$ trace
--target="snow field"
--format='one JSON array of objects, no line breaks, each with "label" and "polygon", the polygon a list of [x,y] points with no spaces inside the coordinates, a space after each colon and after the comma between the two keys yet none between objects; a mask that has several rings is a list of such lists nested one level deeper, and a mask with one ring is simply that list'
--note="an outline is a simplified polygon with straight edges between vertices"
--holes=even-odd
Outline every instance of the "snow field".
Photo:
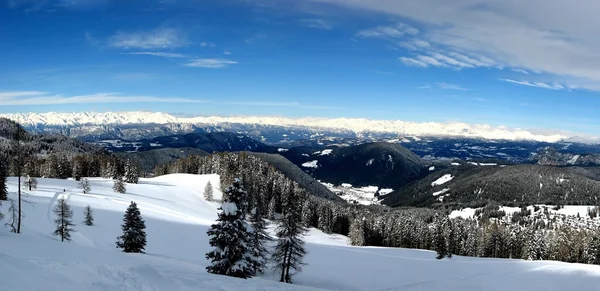
[{"label": "snow field", "polygon": [[[295,278],[295,285],[277,283],[277,274],[269,273],[260,278],[244,280],[209,274],[204,269],[209,262],[203,256],[210,249],[206,232],[217,216],[218,201],[208,202],[203,199],[203,188],[209,180],[213,184],[215,201],[221,198],[219,177],[215,175],[199,175],[175,174],[148,179],[140,179],[140,184],[127,184],[127,193],[120,194],[112,192],[112,180],[91,178],[91,194],[84,194],[76,188],[77,182],[70,180],[38,179],[38,189],[26,195],[28,202],[23,205],[25,215],[23,233],[19,235],[12,234],[5,228],[0,231],[0,291],[58,290],[63,291],[97,290],[160,291],[215,290],[219,291],[332,290],[368,291],[423,290],[467,291],[472,290],[509,290],[513,291],[546,290],[597,290],[600,279],[600,266],[562,263],[558,262],[471,258],[455,256],[451,259],[436,260],[434,252],[418,250],[349,246],[347,237],[339,235],[329,235],[312,228],[306,238],[308,255],[304,258],[307,265]],[[132,200],[137,203],[146,222],[148,238],[147,254],[125,254],[115,247],[124,211]],[[50,236],[53,230],[51,209],[59,197],[67,197],[73,209],[77,232],[73,233],[73,243],[61,243],[57,237]],[[94,209],[95,226],[86,226],[82,223],[84,206],[89,205]],[[15,178],[10,178],[9,183],[10,198],[15,198]],[[7,205],[5,201],[1,211],[6,212]],[[276,225],[269,225],[270,232]]]}]

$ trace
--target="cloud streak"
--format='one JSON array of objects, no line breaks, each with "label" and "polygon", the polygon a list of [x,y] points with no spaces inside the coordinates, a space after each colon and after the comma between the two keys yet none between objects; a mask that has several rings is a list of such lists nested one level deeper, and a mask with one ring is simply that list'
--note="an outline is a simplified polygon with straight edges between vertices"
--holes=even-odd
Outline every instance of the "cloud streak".
[{"label": "cloud streak", "polygon": [[123,54],[136,55],[146,55],[159,57],[172,58],[187,58],[187,56],[178,53],[160,52],[132,52],[130,53],[125,53]]},{"label": "cloud streak", "polygon": [[110,46],[123,49],[161,49],[182,47],[188,45],[189,41],[180,35],[177,30],[168,28],[161,28],[152,31],[140,32],[118,32],[109,39]]},{"label": "cloud streak", "polygon": [[232,65],[238,64],[238,62],[236,61],[225,59],[194,59],[189,62],[185,64],[185,66],[190,67],[211,68],[224,68],[229,66]]},{"label": "cloud streak", "polygon": [[510,79],[500,79],[500,81],[502,81],[525,86],[541,88],[546,89],[556,90],[560,90],[569,89],[569,88],[563,85],[556,83],[535,82],[526,81],[522,81]]},{"label": "cloud streak", "polygon": [[437,86],[442,89],[449,90],[456,90],[465,91],[469,91],[469,89],[461,87],[460,85],[453,84],[441,82],[440,83],[436,83]]},{"label": "cloud streak", "polygon": [[24,106],[47,105],[74,104],[109,103],[137,103],[141,102],[164,103],[201,103],[209,101],[181,98],[161,97],[149,96],[127,95],[116,93],[100,93],[85,95],[68,96],[58,95],[49,95],[43,92],[31,91],[25,91],[21,92],[0,92],[0,106]]},{"label": "cloud streak", "polygon": [[303,25],[312,28],[323,30],[328,30],[332,29],[332,26],[328,21],[320,19],[303,19],[299,22]]}]

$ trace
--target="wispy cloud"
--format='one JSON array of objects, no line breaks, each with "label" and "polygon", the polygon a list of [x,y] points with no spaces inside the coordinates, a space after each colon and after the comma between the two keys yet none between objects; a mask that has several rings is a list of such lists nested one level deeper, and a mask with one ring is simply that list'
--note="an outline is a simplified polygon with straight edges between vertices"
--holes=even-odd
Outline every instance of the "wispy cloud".
[{"label": "wispy cloud", "polygon": [[432,88],[432,86],[428,84],[420,86],[416,87],[419,89],[428,89]]},{"label": "wispy cloud", "polygon": [[109,103],[134,103],[145,102],[180,103],[198,103],[206,102],[208,101],[182,98],[129,95],[125,95],[118,93],[100,93],[85,95],[68,96],[58,95],[51,95],[46,93],[34,91],[24,91],[22,92],[0,92],[0,106],[23,106],[46,105],[73,104]]},{"label": "wispy cloud", "polygon": [[177,30],[168,28],[162,28],[151,31],[141,32],[118,32],[110,38],[109,42],[112,47],[124,49],[160,49],[181,47],[189,44],[189,41],[184,38]]},{"label": "wispy cloud", "polygon": [[502,81],[521,85],[540,88],[546,89],[557,90],[569,89],[569,88],[563,85],[557,83],[553,83],[537,82],[524,81],[509,79],[500,79],[500,81]]},{"label": "wispy cloud", "polygon": [[441,82],[435,84],[442,89],[451,90],[455,90],[468,91],[469,89],[461,87],[460,85],[453,84]]},{"label": "wispy cloud", "polygon": [[399,60],[406,65],[410,66],[417,67],[425,68],[429,66],[428,64],[422,61],[412,58],[404,57],[400,57]]},{"label": "wispy cloud", "polygon": [[187,56],[178,53],[160,52],[132,52],[130,53],[125,53],[123,54],[136,55],[147,55],[160,57],[173,58],[186,58]]},{"label": "wispy cloud", "polygon": [[239,64],[237,63],[239,62],[226,59],[193,59],[184,66],[191,67],[213,68],[224,68],[229,66],[230,65]]},{"label": "wispy cloud", "polygon": [[419,33],[419,30],[408,25],[403,23],[397,23],[392,26],[379,26],[374,28],[362,30],[357,33],[357,36],[361,37],[370,38],[396,39],[406,35],[415,35]]},{"label": "wispy cloud", "polygon": [[324,30],[328,30],[332,29],[332,25],[328,21],[320,19],[303,19],[299,22],[303,25],[312,28]]},{"label": "wispy cloud", "polygon": [[216,47],[216,45],[212,43],[206,42],[202,42],[200,45],[203,47],[214,47],[212,48]]}]

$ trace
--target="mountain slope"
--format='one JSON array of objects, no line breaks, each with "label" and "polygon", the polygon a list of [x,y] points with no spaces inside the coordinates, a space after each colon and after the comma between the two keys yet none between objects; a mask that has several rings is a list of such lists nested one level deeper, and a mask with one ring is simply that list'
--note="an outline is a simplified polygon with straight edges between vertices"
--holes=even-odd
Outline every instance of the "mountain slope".
[{"label": "mountain slope", "polygon": [[[92,179],[92,192],[86,195],[79,192],[73,180],[39,179],[39,190],[27,194],[31,204],[24,204],[25,226],[21,235],[10,234],[7,229],[0,229],[0,240],[3,246],[0,250],[1,290],[90,291],[169,291],[207,290],[274,291],[345,290],[362,291],[407,290],[418,291],[523,290],[568,290],[589,291],[596,290],[600,269],[596,266],[543,261],[471,258],[455,256],[450,260],[436,260],[434,252],[417,250],[347,246],[347,238],[337,235],[327,235],[312,228],[305,238],[308,252],[305,258],[306,265],[296,277],[294,285],[277,283],[277,275],[270,272],[260,277],[246,280],[207,274],[204,268],[208,263],[203,255],[210,249],[205,231],[216,218],[218,203],[203,201],[201,184],[211,181],[218,184],[218,176],[170,175],[149,179],[141,179],[141,184],[129,185],[127,194],[112,193],[110,179]],[[114,247],[114,241],[121,232],[120,227],[124,210],[132,199],[136,201],[146,222],[148,235],[147,254],[124,254]],[[73,234],[73,243],[62,243],[52,236],[51,211],[57,197],[66,196],[74,210],[78,232]],[[96,225],[89,227],[81,224],[83,208],[88,205],[95,209]],[[11,199],[16,189],[15,179],[11,177],[9,184]],[[215,187],[215,198],[220,197],[219,187]]]},{"label": "mountain slope", "polygon": [[317,118],[303,118],[295,119],[279,117],[204,117],[180,118],[164,113],[142,112],[112,112],[52,113],[1,114],[0,116],[12,119],[30,127],[55,125],[68,127],[84,125],[137,124],[200,124],[209,126],[220,124],[251,124],[285,126],[291,128],[309,128],[317,130],[347,130],[359,133],[380,132],[396,133],[402,135],[429,136],[446,136],[479,137],[490,139],[523,140],[531,140],[555,142],[571,137],[563,134],[554,134],[548,135],[536,134],[520,129],[509,129],[505,127],[492,127],[488,125],[473,125],[462,123],[435,123],[431,122],[421,123],[400,121],[342,118],[333,119]]},{"label": "mountain slope", "polygon": [[348,183],[354,186],[377,186],[383,188],[399,188],[407,183],[424,177],[428,172],[425,162],[409,150],[397,144],[379,142],[381,143],[367,143],[355,146],[324,149],[310,154],[302,153],[297,150],[291,150],[280,154],[289,158],[318,180],[335,184]]},{"label": "mountain slope", "polygon": [[465,163],[464,165],[451,167],[431,174],[423,179],[409,184],[402,188],[387,195],[381,203],[391,206],[430,206],[443,202],[444,204],[479,205],[493,201],[506,205],[526,205],[539,204],[562,205],[566,204],[585,205],[596,205],[600,188],[600,169],[596,168],[566,167],[557,167],[533,165],[516,165],[504,166],[480,164],[476,165]]}]

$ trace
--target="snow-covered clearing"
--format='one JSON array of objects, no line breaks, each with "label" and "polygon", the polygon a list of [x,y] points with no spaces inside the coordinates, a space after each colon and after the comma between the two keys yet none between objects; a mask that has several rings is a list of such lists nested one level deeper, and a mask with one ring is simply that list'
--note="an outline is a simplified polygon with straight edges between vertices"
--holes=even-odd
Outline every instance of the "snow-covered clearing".
[{"label": "snow-covered clearing", "polygon": [[318,168],[318,160],[314,160],[312,161],[306,162],[302,164],[303,167],[314,168]]},{"label": "snow-covered clearing", "polygon": [[435,181],[431,183],[432,188],[433,187],[438,185],[442,185],[452,180],[453,178],[454,177],[450,174],[446,174],[442,176]]},{"label": "snow-covered clearing", "polygon": [[[204,254],[210,249],[206,232],[217,216],[218,202],[205,202],[202,194],[205,184],[210,180],[214,187],[214,197],[218,200],[222,196],[217,175],[196,175],[176,174],[141,180],[138,185],[127,184],[127,194],[117,194],[112,191],[112,181],[105,179],[91,179],[91,194],[82,194],[73,180],[39,179],[38,190],[26,195],[29,202],[23,205],[25,215],[23,233],[19,235],[12,234],[4,227],[0,231],[0,291],[79,291],[83,290],[98,291],[213,291],[337,290],[364,291],[425,290],[431,291],[508,290],[514,291],[545,290],[569,290],[588,291],[597,290],[600,279],[600,266],[562,263],[558,262],[471,258],[455,256],[451,259],[436,260],[434,252],[417,250],[349,246],[347,238],[339,235],[328,235],[312,228],[306,238],[307,253],[303,272],[296,276],[294,285],[277,283],[277,275],[271,274],[246,280],[208,274],[205,270],[207,263]],[[116,237],[121,234],[122,215],[131,200],[137,203],[146,222],[148,237],[147,254],[126,254],[115,248]],[[62,243],[52,235],[52,208],[58,197],[67,197],[73,209],[77,232],[73,234],[73,243]],[[89,204],[94,210],[96,226],[83,226],[83,208]],[[10,178],[9,183],[10,198],[15,198],[15,178]],[[1,208],[6,213],[6,201]]]}]

